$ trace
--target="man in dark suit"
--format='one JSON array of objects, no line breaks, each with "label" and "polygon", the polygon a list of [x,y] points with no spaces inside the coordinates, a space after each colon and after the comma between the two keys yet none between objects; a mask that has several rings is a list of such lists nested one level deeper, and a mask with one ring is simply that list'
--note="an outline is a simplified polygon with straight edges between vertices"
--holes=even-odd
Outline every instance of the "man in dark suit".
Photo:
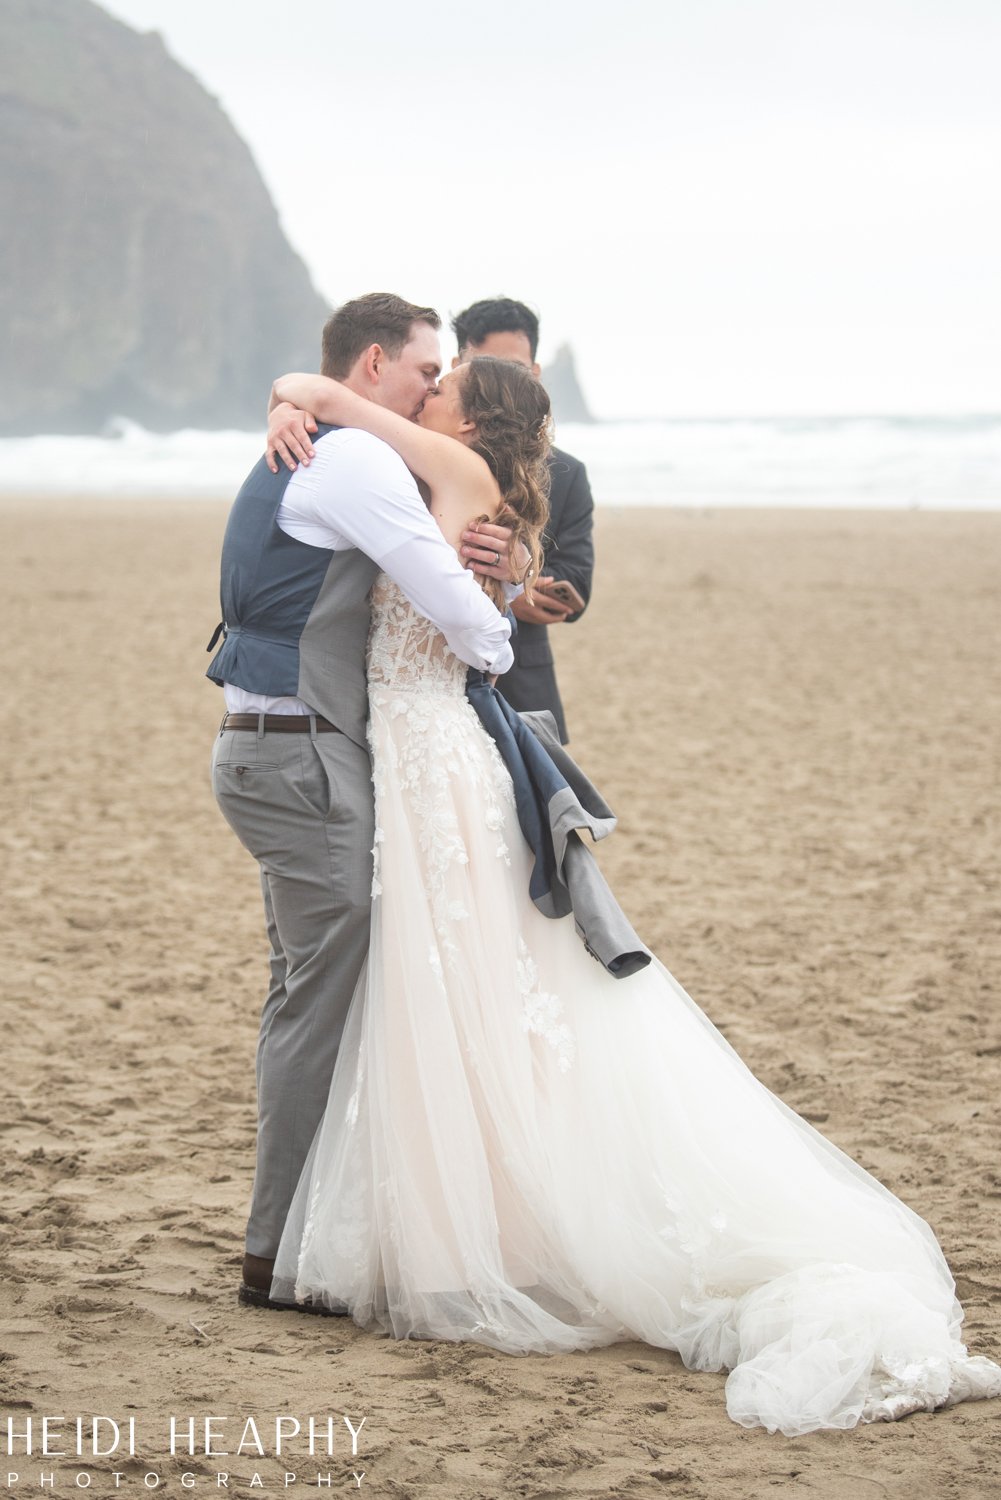
[{"label": "man in dark suit", "polygon": [[[551,583],[569,582],[587,605],[590,596],[593,570],[593,502],[585,467],[578,459],[555,447],[550,458],[550,517],[545,531],[543,573],[531,604],[522,596],[510,606],[519,623],[512,641],[516,663],[498,682],[498,688],[517,711],[548,709],[553,713],[563,744],[569,739],[548,634],[550,626],[577,621],[582,612],[544,592]],[[540,319],[523,303],[504,297],[476,302],[451,321],[459,348],[452,367],[476,356],[489,356],[514,360],[530,367],[537,379],[541,371],[536,359]]]}]

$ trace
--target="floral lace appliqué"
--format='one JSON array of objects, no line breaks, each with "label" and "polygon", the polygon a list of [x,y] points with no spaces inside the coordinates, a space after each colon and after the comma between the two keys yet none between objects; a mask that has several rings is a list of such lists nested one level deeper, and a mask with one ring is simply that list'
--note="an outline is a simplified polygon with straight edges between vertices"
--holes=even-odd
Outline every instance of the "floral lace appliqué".
[{"label": "floral lace appliqu\u00e9", "polygon": [[573,1065],[576,1054],[575,1041],[570,1027],[564,1019],[563,1006],[557,995],[543,991],[540,986],[537,968],[523,941],[519,939],[517,971],[522,1001],[522,1024],[525,1030],[542,1038],[556,1053],[560,1072],[568,1072]]},{"label": "floral lace appliqu\u00e9", "polygon": [[494,856],[510,863],[504,831],[514,807],[510,782],[496,747],[489,741],[486,754],[468,754],[470,736],[482,739],[480,724],[465,696],[467,668],[451,651],[443,635],[417,611],[389,578],[381,574],[372,590],[372,621],[368,649],[368,675],[376,818],[372,897],[383,895],[382,811],[391,792],[403,793],[416,841],[437,943],[436,963],[454,965],[460,952],[454,929],[469,919],[462,873],[470,859],[457,817],[454,787],[460,781],[469,788],[494,841]]},{"label": "floral lace appliqu\u00e9", "polygon": [[368,646],[367,669],[370,692],[375,687],[397,688],[401,693],[390,695],[391,714],[409,713],[411,708],[406,696],[408,690],[419,689],[422,697],[436,688],[463,697],[468,668],[451,651],[443,635],[427,618],[419,614],[392,580],[382,573],[374,584],[371,595],[372,621]]}]

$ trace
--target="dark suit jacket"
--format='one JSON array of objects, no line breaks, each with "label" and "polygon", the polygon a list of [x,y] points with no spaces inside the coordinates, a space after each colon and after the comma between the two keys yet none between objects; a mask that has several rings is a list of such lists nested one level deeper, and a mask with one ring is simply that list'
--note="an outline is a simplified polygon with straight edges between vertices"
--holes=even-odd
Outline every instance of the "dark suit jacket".
[{"label": "dark suit jacket", "polygon": [[[590,596],[594,561],[592,536],[593,501],[585,467],[574,457],[554,447],[550,459],[551,486],[549,504],[550,514],[544,537],[544,572],[573,584],[587,604]],[[557,685],[548,626],[518,622],[512,641],[515,660],[513,668],[498,680],[498,688],[516,711],[550,710],[556,721],[562,743],[568,743],[567,727]],[[568,617],[568,624],[580,618],[579,614]]]}]

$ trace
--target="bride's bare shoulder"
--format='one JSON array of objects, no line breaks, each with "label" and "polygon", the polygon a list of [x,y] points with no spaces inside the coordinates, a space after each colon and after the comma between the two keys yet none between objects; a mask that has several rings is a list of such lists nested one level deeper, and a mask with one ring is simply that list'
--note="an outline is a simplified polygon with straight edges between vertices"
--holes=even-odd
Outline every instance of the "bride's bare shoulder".
[{"label": "bride's bare shoulder", "polygon": [[488,466],[481,456],[466,447],[463,460],[457,465],[453,482],[436,487],[430,498],[430,511],[446,538],[458,548],[462,533],[476,519],[493,520],[502,507],[500,490]]},{"label": "bride's bare shoulder", "polygon": [[454,448],[459,449],[454,455],[455,464],[453,476],[453,483],[449,485],[449,492],[462,490],[487,499],[492,497],[497,508],[500,508],[500,493],[495,479],[485,459],[478,453],[463,443],[454,443]]}]

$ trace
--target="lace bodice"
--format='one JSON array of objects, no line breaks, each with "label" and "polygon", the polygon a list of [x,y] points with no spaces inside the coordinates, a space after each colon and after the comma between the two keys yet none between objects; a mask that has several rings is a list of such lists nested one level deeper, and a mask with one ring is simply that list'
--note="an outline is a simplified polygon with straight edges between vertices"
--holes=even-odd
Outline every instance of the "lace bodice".
[{"label": "lace bodice", "polygon": [[420,689],[422,693],[445,692],[455,696],[464,695],[468,667],[453,654],[441,632],[409,602],[396,583],[385,574],[379,574],[371,592],[371,621],[367,658],[370,695],[383,687],[395,691]]}]

